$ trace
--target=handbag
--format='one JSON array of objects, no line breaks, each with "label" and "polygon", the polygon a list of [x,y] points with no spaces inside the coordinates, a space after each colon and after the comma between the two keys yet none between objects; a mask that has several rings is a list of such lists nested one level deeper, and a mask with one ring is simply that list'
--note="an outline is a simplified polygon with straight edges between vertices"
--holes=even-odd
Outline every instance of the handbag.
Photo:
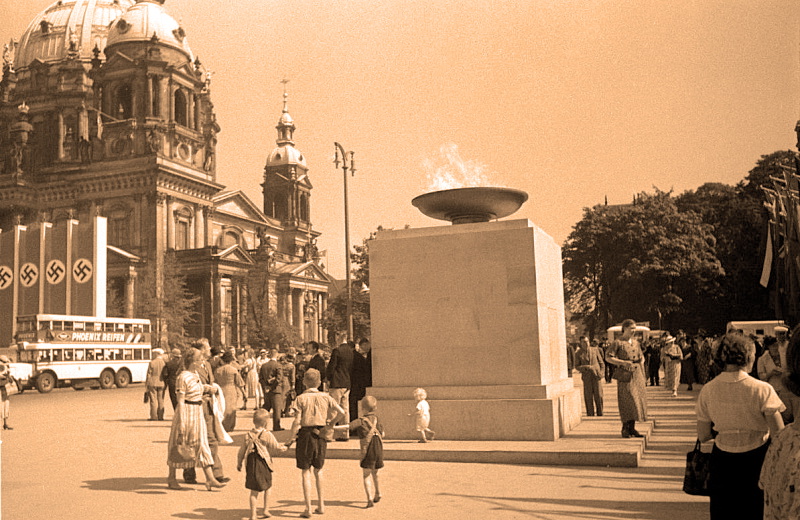
[{"label": "handbag", "polygon": [[623,382],[630,382],[632,379],[633,371],[625,369],[621,367],[617,366],[613,372],[612,377],[618,381]]},{"label": "handbag", "polygon": [[701,452],[701,441],[698,439],[693,450],[687,453],[686,458],[686,464],[683,488],[684,492],[691,495],[706,496],[710,496],[710,483],[711,473],[710,469],[711,457],[711,453]]},{"label": "handbag", "polygon": [[196,458],[196,449],[190,445],[186,444],[179,438],[177,442],[173,447],[173,456],[170,458],[173,460],[187,462],[194,461]]},{"label": "handbag", "polygon": [[9,379],[5,386],[7,396],[18,394],[20,390],[19,384],[15,378],[9,376]]}]

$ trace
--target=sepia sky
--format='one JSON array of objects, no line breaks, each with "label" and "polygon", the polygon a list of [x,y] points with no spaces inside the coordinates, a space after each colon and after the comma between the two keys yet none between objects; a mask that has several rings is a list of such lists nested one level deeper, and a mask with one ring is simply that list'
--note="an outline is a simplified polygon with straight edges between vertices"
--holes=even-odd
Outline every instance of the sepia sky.
[{"label": "sepia sky", "polygon": [[[167,0],[164,7],[185,27],[191,48],[213,75],[212,96],[221,129],[218,148],[218,181],[233,189],[242,189],[260,208],[263,204],[260,185],[267,155],[275,145],[275,128],[282,106],[282,78],[288,78],[289,110],[296,123],[295,143],[307,158],[312,184],[312,219],[333,276],[344,277],[343,173],[332,165],[334,141],[355,152],[357,174],[348,180],[352,242],[357,244],[379,225],[390,227],[440,225],[417,212],[410,199],[428,190],[430,171],[458,172],[458,165],[479,170],[490,184],[524,189],[531,198],[513,218],[529,218],[562,244],[585,207],[607,200],[612,204],[629,202],[635,192],[657,188],[679,192],[710,182],[737,183],[762,155],[795,146],[794,124],[800,116],[799,7],[795,0],[656,0],[645,2],[614,0],[439,0],[321,1]],[[21,36],[30,20],[51,3],[47,0],[0,0],[0,43]]]}]

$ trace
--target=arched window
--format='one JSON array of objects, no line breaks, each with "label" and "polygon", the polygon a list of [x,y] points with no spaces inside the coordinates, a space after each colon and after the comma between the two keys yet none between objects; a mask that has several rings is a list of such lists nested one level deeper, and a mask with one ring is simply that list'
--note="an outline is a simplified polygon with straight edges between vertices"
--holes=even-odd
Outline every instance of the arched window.
[{"label": "arched window", "polygon": [[184,207],[174,212],[175,234],[175,244],[174,248],[177,250],[184,250],[192,248],[191,230],[192,218],[192,212],[188,208]]},{"label": "arched window", "polygon": [[240,244],[240,236],[234,231],[229,231],[225,232],[222,238],[222,243],[221,245],[223,249],[236,245]]},{"label": "arched window", "polygon": [[122,120],[133,118],[132,107],[132,90],[130,84],[123,84],[118,87],[116,91],[115,102],[115,117]]},{"label": "arched window", "polygon": [[108,221],[108,228],[107,235],[109,244],[119,247],[123,249],[131,245],[130,218],[130,210],[123,206],[114,206],[107,215]]},{"label": "arched window", "polygon": [[188,105],[186,95],[179,89],[174,92],[174,119],[176,123],[184,126],[188,126]]},{"label": "arched window", "polygon": [[309,211],[309,198],[307,194],[300,194],[300,220],[307,222],[310,220]]},{"label": "arched window", "polygon": [[193,96],[194,118],[194,129],[199,131],[202,130],[201,119],[201,107],[200,100],[196,94],[192,94]]},{"label": "arched window", "polygon": [[274,214],[275,218],[282,220],[288,219],[288,196],[284,193],[277,193],[275,197],[275,206]]}]

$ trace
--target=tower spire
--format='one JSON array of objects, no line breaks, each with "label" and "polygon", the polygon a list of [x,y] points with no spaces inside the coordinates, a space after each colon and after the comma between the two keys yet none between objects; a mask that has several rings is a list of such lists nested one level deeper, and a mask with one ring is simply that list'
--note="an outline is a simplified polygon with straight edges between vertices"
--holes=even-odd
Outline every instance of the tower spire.
[{"label": "tower spire", "polygon": [[280,81],[284,84],[283,103],[283,109],[277,126],[278,134],[277,144],[282,145],[287,144],[294,145],[293,138],[293,133],[295,126],[292,118],[288,112],[288,94],[286,85],[289,81],[287,78]]},{"label": "tower spire", "polygon": [[285,78],[280,82],[282,83],[284,87],[283,92],[283,108],[282,112],[288,114],[288,98],[287,85],[290,80],[286,78]]}]

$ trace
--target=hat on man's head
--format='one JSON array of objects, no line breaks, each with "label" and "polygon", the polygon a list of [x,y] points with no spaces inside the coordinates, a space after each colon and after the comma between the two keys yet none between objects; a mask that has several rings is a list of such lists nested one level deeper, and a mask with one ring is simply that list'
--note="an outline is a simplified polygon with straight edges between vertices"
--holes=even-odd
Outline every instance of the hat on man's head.
[{"label": "hat on man's head", "polygon": [[0,362],[7,364],[11,363],[10,359],[5,355],[0,355]]},{"label": "hat on man's head", "polygon": [[181,355],[181,351],[179,348],[175,348],[171,350],[171,355],[176,357],[180,357]]},{"label": "hat on man's head", "polygon": [[267,350],[265,349],[261,349],[259,353],[262,354],[266,354],[267,352]]},{"label": "hat on man's head", "polygon": [[789,329],[787,326],[782,325],[778,325],[774,327],[774,330],[777,334],[777,332],[781,332],[788,333]]},{"label": "hat on man's head", "polygon": [[164,353],[164,350],[158,347],[155,348],[151,350],[155,354],[160,355]]},{"label": "hat on man's head", "polygon": [[668,334],[664,339],[665,344],[666,343],[670,343],[676,341],[676,338]]}]

